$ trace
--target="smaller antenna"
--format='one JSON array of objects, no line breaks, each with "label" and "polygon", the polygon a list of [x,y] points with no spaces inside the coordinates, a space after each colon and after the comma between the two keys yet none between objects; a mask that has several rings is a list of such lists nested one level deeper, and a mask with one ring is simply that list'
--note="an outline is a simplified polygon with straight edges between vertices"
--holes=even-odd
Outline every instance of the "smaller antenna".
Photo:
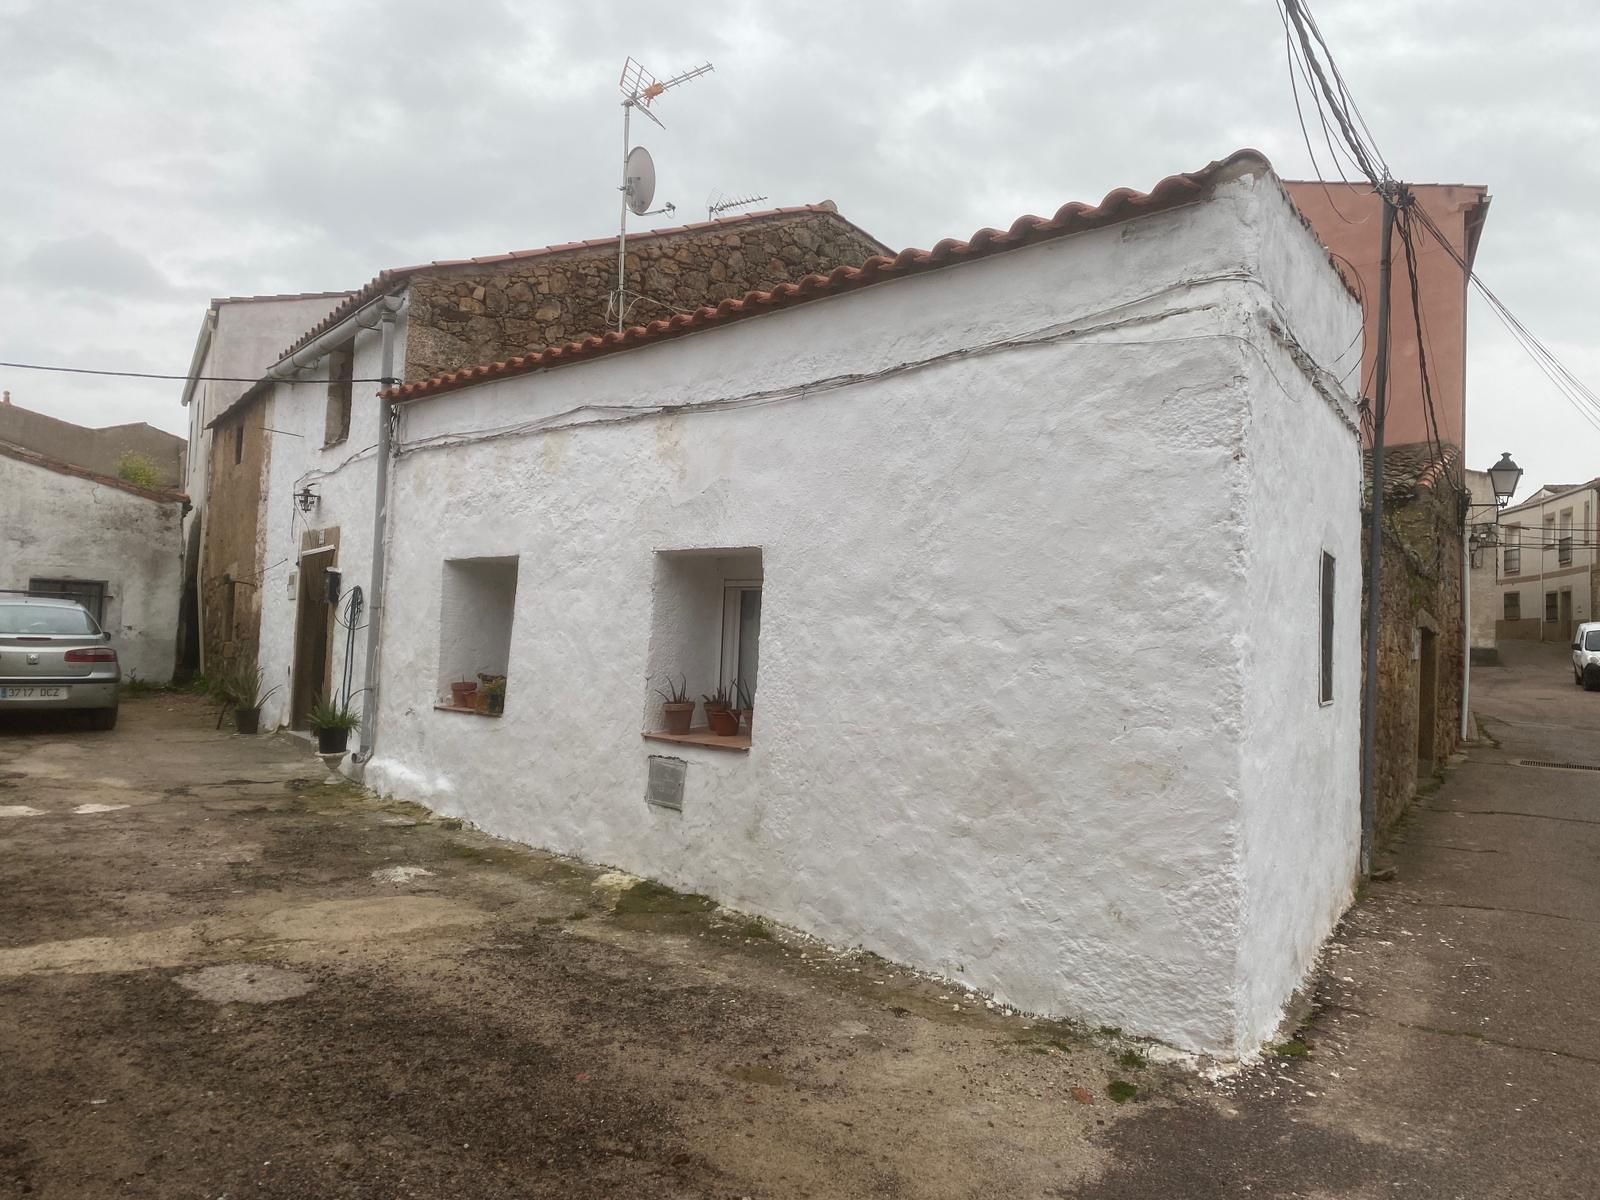
[{"label": "smaller antenna", "polygon": [[714,198],[708,199],[707,210],[707,220],[714,220],[723,213],[738,208],[768,200],[768,195],[745,195],[731,198],[722,193],[714,193]]}]

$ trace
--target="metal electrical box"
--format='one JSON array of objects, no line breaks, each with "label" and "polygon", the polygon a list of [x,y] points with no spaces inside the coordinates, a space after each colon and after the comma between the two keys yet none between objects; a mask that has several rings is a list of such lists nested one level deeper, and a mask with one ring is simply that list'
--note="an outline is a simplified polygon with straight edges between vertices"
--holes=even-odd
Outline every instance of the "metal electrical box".
[{"label": "metal electrical box", "polygon": [[648,760],[648,779],[645,799],[647,804],[673,811],[682,812],[687,768],[686,760],[662,756],[650,756]]}]

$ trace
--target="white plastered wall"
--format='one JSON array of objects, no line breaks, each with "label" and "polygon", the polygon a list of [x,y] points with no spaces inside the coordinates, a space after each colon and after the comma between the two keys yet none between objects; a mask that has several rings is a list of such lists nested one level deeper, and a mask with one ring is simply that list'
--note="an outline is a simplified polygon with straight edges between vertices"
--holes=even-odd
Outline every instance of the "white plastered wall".
[{"label": "white plastered wall", "polygon": [[[325,447],[326,360],[296,384],[278,383],[273,389],[271,410],[274,433],[262,522],[264,576],[260,660],[269,684],[281,688],[262,709],[264,729],[289,722],[297,606],[290,576],[298,573],[303,534],[338,529],[337,567],[342,577],[341,617],[349,590],[357,586],[369,593],[379,410],[376,383],[354,384],[350,431],[345,441]],[[352,691],[364,686],[366,631],[358,628],[353,640],[342,626],[335,625],[329,666],[335,690],[344,676],[347,644],[352,648]],[[363,328],[356,336],[353,376],[358,379],[375,379],[381,375],[381,331]],[[395,320],[394,363],[404,362],[406,318],[403,312]],[[293,496],[307,485],[320,497],[312,511],[302,514]],[[437,569],[428,586],[439,588]],[[402,577],[395,585],[403,590],[410,583]],[[437,652],[437,624],[431,630]]]},{"label": "white plastered wall", "polygon": [[[1205,203],[556,371],[476,387],[407,409],[396,476],[378,751],[367,782],[514,838],[628,869],[977,985],[1028,1009],[1106,1022],[1200,1051],[1240,1054],[1264,1037],[1296,974],[1275,961],[1259,987],[1241,984],[1264,938],[1307,936],[1349,891],[1342,844],[1309,843],[1291,863],[1254,831],[1266,769],[1252,762],[1245,722],[1269,672],[1251,652],[1252,569],[1286,541],[1349,543],[1359,518],[1353,490],[1283,472],[1281,532],[1251,531],[1255,436],[1265,370],[1261,223],[1296,222],[1268,175],[1227,182]],[[764,581],[758,733],[748,755],[672,746],[690,765],[683,814],[647,808],[639,713],[650,704],[652,590],[657,550],[760,548]],[[435,712],[441,564],[446,557],[521,556],[505,720]],[[1283,792],[1280,809],[1322,805],[1353,813],[1356,793],[1333,796],[1355,761],[1353,707],[1289,720],[1297,766],[1329,785]],[[1272,362],[1295,383],[1305,449],[1347,475],[1359,468],[1354,441],[1285,354]],[[1342,349],[1350,312],[1324,260],[1291,310],[1307,347]],[[1294,911],[1261,932],[1256,876],[1293,868]],[[961,353],[1067,326],[1100,332],[991,353]],[[791,389],[846,374],[880,377],[796,397]],[[614,408],[668,408],[619,422]]]},{"label": "white plastered wall", "polygon": [[[1359,867],[1359,804],[1362,566],[1360,549],[1361,459],[1354,411],[1319,394],[1315,386],[1354,388],[1362,359],[1362,317],[1359,303],[1338,286],[1327,287],[1326,252],[1286,198],[1263,188],[1261,207],[1247,226],[1259,245],[1259,269],[1268,286],[1261,319],[1289,334],[1242,353],[1241,370],[1249,371],[1249,407],[1238,501],[1249,515],[1245,552],[1246,603],[1242,642],[1245,670],[1240,805],[1246,912],[1239,952],[1238,1041],[1245,1046],[1272,1036],[1287,996],[1304,982],[1323,941],[1351,899]],[[1320,700],[1321,555],[1335,558],[1333,696],[1327,705]],[[1328,376],[1297,370],[1297,354],[1330,368]]]},{"label": "white plastered wall", "polygon": [[30,578],[63,578],[104,581],[107,585],[105,628],[112,633],[124,673],[155,684],[169,682],[174,670],[182,562],[180,501],[157,501],[113,487],[0,455],[0,589],[27,589]]}]

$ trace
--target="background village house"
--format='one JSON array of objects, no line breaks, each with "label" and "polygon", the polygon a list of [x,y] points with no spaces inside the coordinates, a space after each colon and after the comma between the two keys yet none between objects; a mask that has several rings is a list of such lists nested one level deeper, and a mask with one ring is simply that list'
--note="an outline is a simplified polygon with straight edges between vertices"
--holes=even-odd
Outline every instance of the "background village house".
[{"label": "background village house", "polygon": [[[1351,893],[1356,868],[1360,457],[1353,402],[1325,367],[1360,339],[1361,311],[1263,159],[1248,151],[1190,175],[924,252],[909,251],[661,323],[399,388],[376,740],[365,781],[498,833],[642,874],[975,985],[1029,1010],[1087,1018],[1225,1057],[1249,1052],[1269,1036]],[[755,720],[740,736],[664,736],[659,690],[669,675],[697,695],[738,679],[756,686]],[[452,707],[449,683],[476,670],[507,676],[503,716]],[[1153,524],[1130,515],[1127,479],[1141,479],[1141,505],[1169,515]],[[269,626],[290,626],[293,598],[269,588]]]},{"label": "background village house", "polygon": [[[102,471],[0,439],[0,591],[26,591],[78,601],[114,636],[125,676],[153,683],[169,682],[174,674],[181,575],[181,521],[187,498],[175,489],[143,487]],[[96,430],[80,429],[81,439],[68,439],[62,448],[78,445],[103,466],[106,455]],[[112,437],[111,446],[147,444],[153,451],[163,445],[157,438],[141,444],[136,435],[131,442]]]},{"label": "background village house", "polygon": [[1501,512],[1498,544],[1490,549],[1489,562],[1499,568],[1494,578],[1496,638],[1569,643],[1577,623],[1600,619],[1600,557],[1595,530],[1596,514],[1600,514],[1600,479],[1574,485],[1544,485],[1524,502]]},{"label": "background village house", "polygon": [[[279,690],[263,713],[264,724],[305,728],[307,711],[318,698],[332,698],[362,688],[366,644],[348,628],[354,589],[369,587],[380,408],[373,381],[383,375],[386,336],[394,375],[408,381],[606,330],[609,296],[616,279],[616,238],[385,271],[297,336],[264,368],[261,383],[245,389],[208,422],[221,453],[211,455],[212,512],[205,544],[205,579],[252,578],[231,608],[229,660],[261,664]],[[671,314],[860,261],[887,249],[823,202],[629,234],[630,288],[645,287],[652,300],[636,301],[639,311]],[[207,637],[217,637],[216,602],[207,591]]]}]

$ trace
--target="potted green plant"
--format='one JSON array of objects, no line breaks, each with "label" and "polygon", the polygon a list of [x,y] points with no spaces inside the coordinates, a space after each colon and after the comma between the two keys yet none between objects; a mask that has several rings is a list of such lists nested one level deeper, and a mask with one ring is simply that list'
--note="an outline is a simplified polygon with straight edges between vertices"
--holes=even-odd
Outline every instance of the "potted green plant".
[{"label": "potted green plant", "polygon": [[754,690],[746,688],[741,681],[735,680],[734,685],[738,703],[737,715],[746,732],[753,732]]},{"label": "potted green plant", "polygon": [[347,705],[319,699],[306,716],[311,729],[317,733],[319,754],[343,754],[346,750],[350,733],[361,726],[361,714]]},{"label": "potted green plant", "polygon": [[253,735],[259,732],[260,710],[265,701],[279,690],[278,684],[264,691],[264,671],[258,666],[241,666],[229,677],[226,687],[226,695],[233,708],[236,730],[241,734]]},{"label": "potted green plant", "polygon": [[478,676],[478,687],[474,698],[475,712],[491,715],[499,715],[503,713],[506,693],[507,677],[503,674],[495,674],[480,672]]},{"label": "potted green plant", "polygon": [[713,733],[723,736],[732,736],[738,732],[738,718],[734,711],[733,690],[732,685],[726,683],[719,686],[714,694],[701,696],[709,728]]},{"label": "potted green plant", "polygon": [[666,690],[653,689],[663,700],[663,715],[667,732],[673,734],[685,734],[689,732],[695,705],[686,690],[686,676],[680,675],[680,682],[673,684],[668,674],[664,679]]}]

